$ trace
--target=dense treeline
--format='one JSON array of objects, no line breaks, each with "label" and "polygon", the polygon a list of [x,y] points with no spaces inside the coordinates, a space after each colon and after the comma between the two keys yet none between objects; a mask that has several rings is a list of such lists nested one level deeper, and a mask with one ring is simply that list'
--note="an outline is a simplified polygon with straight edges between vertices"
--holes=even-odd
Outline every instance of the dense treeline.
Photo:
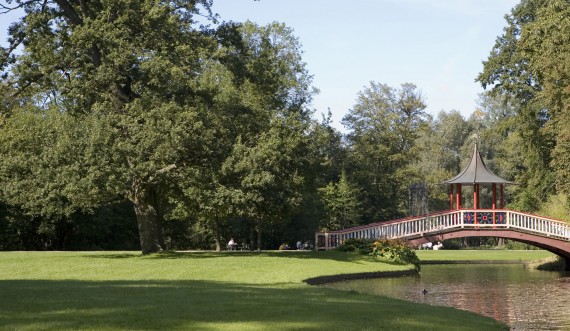
[{"label": "dense treeline", "polygon": [[[37,249],[141,249],[144,254],[167,249],[222,249],[230,237],[255,249],[275,248],[285,241],[310,240],[316,230],[330,230],[448,208],[447,187],[438,184],[456,174],[465,165],[476,141],[492,171],[521,184],[507,190],[509,207],[532,212],[547,207],[554,217],[567,218],[568,175],[567,118],[570,88],[569,45],[570,2],[563,0],[550,1],[524,0],[507,16],[507,25],[477,79],[490,90],[480,96],[479,107],[467,120],[457,111],[444,111],[430,117],[419,88],[410,82],[395,87],[373,81],[358,94],[355,104],[342,121],[348,133],[343,135],[331,125],[330,115],[315,119],[320,110],[311,110],[312,97],[317,91],[302,59],[301,45],[291,29],[277,22],[262,27],[253,23],[218,22],[210,10],[212,1],[73,1],[69,0],[15,1],[0,1],[3,14],[17,7],[26,14],[10,26],[8,44],[1,49],[0,122],[0,250]],[[210,26],[197,21],[195,17],[209,17]]]}]

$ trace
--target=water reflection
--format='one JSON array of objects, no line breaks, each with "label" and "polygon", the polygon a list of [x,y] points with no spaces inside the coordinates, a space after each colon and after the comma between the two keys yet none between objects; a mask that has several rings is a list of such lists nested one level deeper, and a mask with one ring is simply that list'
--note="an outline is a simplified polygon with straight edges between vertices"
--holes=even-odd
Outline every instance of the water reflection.
[{"label": "water reflection", "polygon": [[471,311],[500,320],[510,325],[513,330],[570,330],[570,277],[569,273],[550,272],[526,269],[523,265],[428,265],[422,267],[422,275],[418,277],[405,277],[381,279],[359,280],[330,284],[326,286],[386,296],[435,305],[449,306]]}]

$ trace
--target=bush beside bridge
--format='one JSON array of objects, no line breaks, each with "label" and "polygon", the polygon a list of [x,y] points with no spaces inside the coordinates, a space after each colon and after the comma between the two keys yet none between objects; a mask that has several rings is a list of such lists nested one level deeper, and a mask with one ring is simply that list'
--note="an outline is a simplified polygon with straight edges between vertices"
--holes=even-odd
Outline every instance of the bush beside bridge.
[{"label": "bush beside bridge", "polygon": [[347,252],[358,252],[362,254],[367,254],[382,259],[404,264],[412,264],[417,271],[420,271],[420,261],[414,249],[406,242],[402,240],[392,239],[380,239],[376,240],[368,239],[361,239],[355,238],[346,240],[338,249]]}]

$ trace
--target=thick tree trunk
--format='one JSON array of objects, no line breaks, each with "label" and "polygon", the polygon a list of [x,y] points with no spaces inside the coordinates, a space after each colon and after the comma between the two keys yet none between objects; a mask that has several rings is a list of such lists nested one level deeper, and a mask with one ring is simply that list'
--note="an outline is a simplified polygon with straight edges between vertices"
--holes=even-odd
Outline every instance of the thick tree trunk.
[{"label": "thick tree trunk", "polygon": [[220,252],[221,250],[222,245],[221,244],[220,225],[219,219],[216,216],[214,223],[215,221],[215,238],[216,252]]},{"label": "thick tree trunk", "polygon": [[501,248],[504,246],[504,239],[502,238],[498,238],[498,242],[497,245],[500,249]]},{"label": "thick tree trunk", "polygon": [[262,239],[262,235],[261,226],[259,225],[256,226],[257,236],[257,251],[261,251]]},{"label": "thick tree trunk", "polygon": [[147,254],[159,252],[163,250],[162,239],[162,230],[160,222],[159,215],[155,206],[156,200],[154,196],[155,193],[154,188],[148,185],[134,183],[131,198],[137,218],[142,254]]},{"label": "thick tree trunk", "polygon": [[155,186],[152,186],[149,188],[152,199],[151,205],[154,206],[156,213],[156,223],[158,231],[157,235],[159,244],[162,250],[166,249],[163,230],[163,218],[164,220],[162,206],[160,199],[158,197],[158,193]]}]

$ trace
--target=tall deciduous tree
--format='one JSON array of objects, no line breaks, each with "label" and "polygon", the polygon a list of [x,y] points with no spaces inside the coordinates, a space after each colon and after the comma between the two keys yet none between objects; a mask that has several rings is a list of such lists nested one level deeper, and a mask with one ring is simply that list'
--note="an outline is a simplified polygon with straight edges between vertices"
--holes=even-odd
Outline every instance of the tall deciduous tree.
[{"label": "tall deciduous tree", "polygon": [[570,156],[568,124],[569,120],[570,84],[569,48],[570,2],[563,0],[546,1],[542,0],[523,0],[507,17],[508,25],[503,36],[499,38],[478,80],[485,86],[491,86],[496,93],[515,99],[517,120],[515,124],[516,132],[520,137],[519,142],[525,147],[521,167],[525,170],[518,179],[521,187],[517,203],[520,209],[537,210],[540,204],[546,201],[548,195],[553,194],[558,190],[568,194],[570,185],[566,179],[570,173],[568,163]]},{"label": "tall deciduous tree", "polygon": [[545,129],[554,114],[545,102],[539,95],[544,88],[544,82],[539,72],[533,69],[531,65],[534,56],[530,56],[521,43],[523,31],[528,31],[549,1],[543,0],[522,0],[506,17],[507,25],[502,36],[498,37],[495,45],[477,79],[485,88],[489,87],[496,94],[516,106],[516,129],[523,147],[523,158],[525,173],[516,179],[521,185],[522,195],[519,195],[519,208],[526,210],[537,210],[541,201],[545,200],[548,195],[554,192],[554,173],[552,169],[552,152],[556,142],[555,135],[552,130]]},{"label": "tall deciduous tree", "polygon": [[[2,94],[25,100],[21,110],[11,109],[22,114],[6,119],[11,123],[2,128],[2,192],[9,201],[22,201],[22,196],[32,196],[30,209],[42,214],[51,212],[52,200],[57,199],[61,210],[93,207],[100,200],[125,195],[134,205],[139,228],[142,253],[151,253],[163,249],[158,194],[163,185],[169,182],[178,169],[202,165],[212,152],[208,150],[207,110],[216,91],[201,88],[198,81],[204,70],[205,61],[216,48],[212,38],[194,28],[193,16],[201,9],[209,11],[211,0],[158,2],[149,0],[135,1],[101,1],[33,0],[29,1],[3,1],[3,8],[22,7],[26,15],[10,26],[10,45],[4,48],[0,64],[5,80]],[[43,175],[21,161],[27,155],[33,155],[42,162],[33,166],[47,173],[37,184],[20,187],[18,183]],[[80,123],[84,131],[70,130],[65,124],[74,121]],[[22,118],[35,124],[28,131]],[[70,142],[70,148],[61,147],[61,140]],[[23,47],[21,53],[13,52],[19,44]],[[36,136],[34,130],[48,128]],[[64,124],[54,127],[50,125],[51,121]],[[91,190],[76,184],[76,179]]]},{"label": "tall deciduous tree", "polygon": [[253,220],[257,236],[257,248],[262,250],[262,234],[269,228],[283,222],[295,207],[299,205],[301,196],[300,191],[303,179],[299,173],[302,166],[302,150],[304,142],[303,126],[296,122],[296,118],[281,118],[277,116],[272,120],[269,129],[255,136],[241,139],[237,142],[232,153],[224,163],[222,171],[226,179],[225,188],[232,207],[232,213]]},{"label": "tall deciduous tree", "polygon": [[[184,194],[177,205],[177,211],[203,219],[210,224],[216,239],[217,249],[221,247],[220,229],[229,217],[236,216],[254,220],[260,237],[265,226],[264,222],[275,222],[276,212],[271,219],[259,217],[260,212],[249,209],[251,214],[242,208],[233,208],[232,204],[240,204],[234,193],[253,189],[240,176],[244,174],[237,165],[239,157],[258,158],[258,164],[264,156],[271,160],[272,155],[266,153],[262,144],[269,139],[278,139],[276,126],[284,125],[302,135],[298,138],[306,141],[305,130],[310,120],[310,115],[307,106],[315,92],[311,87],[311,78],[302,61],[301,45],[291,29],[280,23],[275,22],[264,26],[259,26],[251,22],[222,24],[214,33],[221,46],[215,56],[215,63],[211,64],[201,84],[219,90],[211,107],[214,111],[209,117],[209,127],[215,130],[210,146],[213,152],[211,162],[203,167],[189,169],[193,174],[184,175],[178,184]],[[297,177],[301,174],[298,166],[283,169],[284,173],[273,178],[274,183],[265,183],[264,185],[281,185],[279,180],[288,181],[287,169],[293,173],[297,171]],[[256,171],[274,171],[259,167],[251,167],[247,176],[251,178],[262,175]],[[305,159],[301,153],[296,155],[283,154],[288,158],[296,158],[300,163]],[[272,209],[272,196],[266,196],[267,208]],[[281,194],[277,192],[258,191],[259,194]],[[294,150],[282,149],[281,153],[289,153]],[[236,155],[236,150],[246,154]],[[262,139],[258,143],[253,137]],[[292,197],[300,193],[293,192]],[[254,208],[261,208],[261,203]]]},{"label": "tall deciduous tree", "polygon": [[371,82],[369,86],[359,93],[355,106],[343,120],[344,125],[351,131],[348,135],[350,165],[347,169],[348,173],[354,178],[364,193],[367,221],[386,219],[400,215],[406,210],[407,188],[417,175],[409,166],[416,156],[418,151],[415,143],[419,133],[419,128],[424,124],[426,115],[424,111],[426,107],[420,92],[414,84],[402,84],[400,88],[393,88],[387,85]]},{"label": "tall deciduous tree", "polygon": [[472,133],[473,129],[461,114],[457,111],[451,111],[447,112],[441,111],[434,119],[428,118],[426,125],[420,132],[416,143],[419,149],[417,160],[413,162],[413,166],[420,175],[420,181],[424,182],[429,185],[429,210],[443,210],[449,208],[449,197],[448,188],[439,184],[456,175],[461,169],[463,159],[462,148],[468,138]]},{"label": "tall deciduous tree", "polygon": [[537,93],[537,98],[547,111],[549,121],[543,130],[554,139],[552,155],[552,165],[556,175],[557,189],[566,194],[570,194],[570,183],[568,179],[570,175],[570,129],[568,125],[570,119],[570,2],[566,0],[552,0],[546,2],[537,10],[535,20],[523,26],[518,48],[527,61],[530,71],[540,84],[542,88]]},{"label": "tall deciduous tree", "polygon": [[339,183],[331,182],[324,187],[320,189],[321,199],[325,208],[324,218],[321,223],[321,230],[326,231],[333,231],[357,225],[360,221],[361,214],[358,190],[355,186],[349,183],[345,172],[343,171],[338,182]]}]

